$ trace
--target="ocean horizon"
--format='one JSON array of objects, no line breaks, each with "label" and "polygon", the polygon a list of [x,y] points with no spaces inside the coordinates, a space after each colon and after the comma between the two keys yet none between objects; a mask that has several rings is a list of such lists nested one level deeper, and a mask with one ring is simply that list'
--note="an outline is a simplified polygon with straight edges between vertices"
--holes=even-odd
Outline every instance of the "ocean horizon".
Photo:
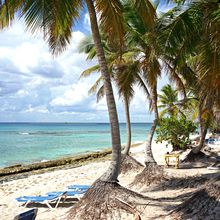
[{"label": "ocean horizon", "polygon": [[[92,152],[103,150],[111,147],[111,140],[109,123],[95,123],[55,122],[0,122],[0,168],[17,164],[28,164],[41,161],[50,160]],[[132,131],[132,143],[134,143],[146,141],[147,134],[151,127],[152,123],[131,123]],[[126,123],[120,123],[121,143],[125,144],[127,139],[126,132]]]}]

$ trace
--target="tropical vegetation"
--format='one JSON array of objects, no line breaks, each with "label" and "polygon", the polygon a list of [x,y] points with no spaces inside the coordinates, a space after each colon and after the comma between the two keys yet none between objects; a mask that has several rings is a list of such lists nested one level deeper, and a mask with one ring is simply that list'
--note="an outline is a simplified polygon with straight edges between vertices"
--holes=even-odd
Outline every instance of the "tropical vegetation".
[{"label": "tropical vegetation", "polygon": [[179,118],[173,117],[168,117],[166,118],[161,118],[160,121],[159,126],[156,131],[157,136],[156,137],[156,142],[161,142],[165,141],[173,147],[173,150],[177,150],[184,149],[191,144],[190,136],[194,131],[195,133],[196,128],[195,124],[192,121],[188,120],[184,117]]},{"label": "tropical vegetation", "polygon": [[[118,93],[122,98],[124,103],[128,128],[128,144],[126,150],[127,155],[129,151],[131,142],[130,116],[129,112],[131,100],[135,98],[135,86],[139,86],[144,91],[149,102],[149,108],[154,117],[151,130],[149,132],[146,145],[145,167],[151,172],[142,172],[146,179],[137,178],[139,183],[144,184],[153,182],[154,171],[158,168],[154,159],[151,146],[155,131],[158,125],[157,134],[157,141],[165,140],[172,144],[174,148],[184,148],[189,142],[189,134],[195,130],[194,121],[198,119],[200,135],[200,143],[193,153],[197,153],[202,149],[208,129],[215,126],[220,119],[220,0],[211,0],[187,1],[183,0],[167,1],[176,3],[167,13],[158,13],[157,5],[148,0],[111,0],[107,1],[99,0],[78,0],[74,1],[66,0],[61,1],[51,0],[31,0],[23,1],[6,0],[0,2],[0,28],[3,29],[11,25],[12,21],[17,17],[24,19],[27,29],[33,33],[41,31],[53,54],[58,55],[67,48],[72,36],[72,30],[83,8],[86,7],[90,17],[92,37],[86,39],[81,46],[82,50],[87,53],[89,59],[97,58],[98,64],[83,72],[82,76],[89,76],[93,71],[101,73],[89,92],[96,92],[98,99],[105,97],[107,102],[112,142],[112,156],[111,163],[107,171],[94,183],[92,188],[73,210],[70,218],[91,219],[98,219],[105,211],[106,203],[114,201],[107,196],[116,195],[111,191],[129,194],[133,193],[119,186],[118,182],[121,160],[121,146],[119,125],[115,99],[113,92],[112,84],[116,85]],[[164,71],[175,86],[166,85],[158,93],[158,81],[162,75]]]}]

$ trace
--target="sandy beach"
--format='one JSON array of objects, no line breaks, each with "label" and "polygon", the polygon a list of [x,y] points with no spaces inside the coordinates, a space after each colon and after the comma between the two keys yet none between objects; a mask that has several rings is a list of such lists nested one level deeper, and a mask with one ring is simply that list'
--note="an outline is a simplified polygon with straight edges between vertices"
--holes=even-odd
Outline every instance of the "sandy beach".
[{"label": "sandy beach", "polygon": [[[27,195],[43,195],[48,192],[66,190],[68,185],[77,184],[92,184],[107,168],[109,164],[109,160],[94,162],[75,168],[67,168],[39,174],[31,175],[27,174],[24,178],[12,180],[7,182],[3,182],[0,186],[0,206],[1,220],[9,220],[14,218],[14,216],[35,206],[33,205],[27,208],[22,207],[15,199],[17,197]],[[154,190],[149,190],[137,188],[135,186],[131,189],[157,200],[152,200],[144,209],[143,213],[140,215],[145,219],[164,219],[158,215],[163,215],[168,213],[169,207],[180,203],[182,199],[175,200],[171,200],[179,196],[196,190],[196,187],[183,188],[178,187]],[[73,201],[66,203],[60,203],[57,209],[51,210],[45,205],[38,207],[38,214],[36,219],[39,220],[66,219],[66,215],[68,211],[77,201]],[[170,168],[165,170],[170,176],[178,178],[188,178],[203,175],[210,175],[220,171],[209,170],[205,167],[197,167],[188,169],[184,168],[180,169],[176,169]],[[153,153],[157,163],[163,165],[164,163],[164,158],[163,156],[166,152],[171,150],[171,148],[166,148],[165,145],[153,143]],[[144,143],[131,149],[131,155],[143,164],[144,158]],[[119,177],[120,184],[123,186],[128,186],[132,181],[137,172],[130,172],[125,174],[121,174]]]}]

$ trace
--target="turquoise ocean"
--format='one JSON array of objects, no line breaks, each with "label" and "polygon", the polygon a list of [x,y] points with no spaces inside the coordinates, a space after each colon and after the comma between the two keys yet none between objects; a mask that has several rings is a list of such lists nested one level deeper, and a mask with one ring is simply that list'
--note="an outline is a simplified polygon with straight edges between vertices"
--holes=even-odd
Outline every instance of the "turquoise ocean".
[{"label": "turquoise ocean", "polygon": [[[81,154],[90,152],[99,151],[111,147],[110,127],[108,123],[0,123],[0,167],[10,166],[16,164],[27,164],[44,160],[49,160]],[[151,127],[151,123],[132,123],[132,143],[146,141],[146,137]],[[121,139],[121,144],[126,143],[126,123],[120,123]]]}]

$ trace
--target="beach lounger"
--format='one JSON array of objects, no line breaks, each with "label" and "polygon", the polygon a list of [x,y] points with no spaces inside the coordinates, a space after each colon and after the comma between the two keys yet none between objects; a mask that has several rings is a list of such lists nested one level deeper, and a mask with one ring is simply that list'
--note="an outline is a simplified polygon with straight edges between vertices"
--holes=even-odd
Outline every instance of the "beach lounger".
[{"label": "beach lounger", "polygon": [[[65,201],[66,197],[75,197],[79,200],[84,194],[87,190],[88,189],[84,190],[86,189],[78,191],[72,190],[65,191],[64,199]],[[47,195],[52,196],[54,196],[64,193],[64,191],[53,191],[55,192],[51,192],[47,193]]]},{"label": "beach lounger", "polygon": [[20,215],[15,216],[14,220],[35,220],[35,217],[36,219],[38,209],[36,208],[34,209],[32,209],[25,212],[18,214]]},{"label": "beach lounger", "polygon": [[55,195],[39,196],[24,196],[16,198],[17,201],[20,202],[24,203],[24,207],[25,207],[30,203],[38,203],[45,204],[50,208],[48,209],[53,209],[51,205],[49,204],[51,203],[55,203],[55,208],[57,208],[61,199],[65,195],[66,191],[65,192],[59,193],[58,193]]},{"label": "beach lounger", "polygon": [[67,187],[69,188],[67,189],[70,189],[76,191],[85,191],[89,189],[91,187],[88,185],[71,185]]}]

